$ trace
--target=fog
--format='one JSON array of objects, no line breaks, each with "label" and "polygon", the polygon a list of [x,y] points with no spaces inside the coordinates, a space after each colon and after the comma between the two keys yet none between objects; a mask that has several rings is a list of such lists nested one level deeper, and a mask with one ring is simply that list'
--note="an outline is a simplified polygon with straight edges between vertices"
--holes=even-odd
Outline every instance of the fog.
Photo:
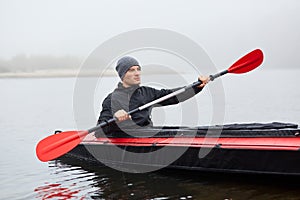
[{"label": "fog", "polygon": [[95,1],[48,0],[44,1],[36,0],[19,1],[15,0],[0,0],[0,7],[0,71],[9,71],[13,68],[34,69],[41,67],[66,67],[77,68],[84,59],[98,46],[112,37],[124,32],[142,28],[155,28],[172,30],[188,37],[201,45],[213,61],[216,66],[226,66],[247,52],[256,48],[260,48],[265,52],[264,68],[299,68],[300,58],[297,53],[300,48],[300,2],[296,0],[251,0],[246,1],[232,0],[193,0],[189,1],[169,0],[160,1],[132,0],[113,1],[109,0]]}]

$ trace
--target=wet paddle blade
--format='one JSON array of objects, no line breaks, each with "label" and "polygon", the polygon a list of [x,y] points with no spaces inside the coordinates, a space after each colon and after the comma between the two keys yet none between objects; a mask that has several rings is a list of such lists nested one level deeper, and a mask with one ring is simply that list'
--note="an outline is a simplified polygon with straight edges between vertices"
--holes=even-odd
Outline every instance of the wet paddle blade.
[{"label": "wet paddle blade", "polygon": [[234,63],[228,70],[228,73],[232,73],[239,74],[248,72],[258,67],[263,61],[263,52],[259,49],[257,49],[247,54]]},{"label": "wet paddle blade", "polygon": [[71,150],[77,146],[88,133],[88,131],[66,131],[68,132],[63,132],[53,135],[47,137],[42,140],[37,144],[36,148],[36,152],[38,159],[44,162],[46,162],[57,158],[63,155]]}]

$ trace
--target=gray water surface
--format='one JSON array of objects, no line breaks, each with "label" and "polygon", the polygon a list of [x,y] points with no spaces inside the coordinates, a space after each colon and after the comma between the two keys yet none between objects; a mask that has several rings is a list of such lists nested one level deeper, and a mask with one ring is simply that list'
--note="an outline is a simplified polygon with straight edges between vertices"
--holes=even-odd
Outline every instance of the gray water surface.
[{"label": "gray water surface", "polygon": [[[58,160],[45,163],[39,161],[35,154],[35,146],[41,139],[51,134],[56,130],[76,130],[78,125],[74,119],[73,95],[76,78],[35,78],[11,79],[0,79],[0,92],[1,96],[0,113],[0,125],[2,138],[0,167],[0,199],[300,199],[299,183],[290,179],[274,181],[269,181],[269,177],[229,176],[209,174],[206,173],[168,170],[144,174],[129,174],[113,170],[107,167],[95,167],[80,163],[66,162]],[[259,70],[242,76],[234,75],[227,75],[222,78],[225,96],[225,114],[224,123],[251,122],[289,122],[299,124],[300,120],[300,93],[298,81],[300,70],[281,70],[267,71]],[[210,124],[213,106],[210,99],[214,91],[206,89],[193,100],[185,102],[183,107],[177,106],[166,108],[160,108],[154,111],[153,120],[155,124],[179,125],[205,125]],[[105,77],[95,93],[94,112],[93,120],[97,118],[102,100],[114,86],[117,78]],[[179,111],[185,109],[195,109],[189,105],[197,103],[197,109],[191,118],[180,119]],[[170,75],[161,85],[170,85],[170,87],[182,86],[181,82],[176,82]],[[91,120],[79,125],[87,129],[93,127],[96,121]],[[195,114],[201,116],[193,120]],[[196,77],[187,80],[193,81]]]}]

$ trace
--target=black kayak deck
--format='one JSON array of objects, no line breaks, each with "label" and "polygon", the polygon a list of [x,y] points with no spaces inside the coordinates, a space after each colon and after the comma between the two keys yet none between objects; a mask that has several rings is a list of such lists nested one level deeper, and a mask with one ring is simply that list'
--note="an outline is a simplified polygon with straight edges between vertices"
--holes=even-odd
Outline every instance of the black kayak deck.
[{"label": "black kayak deck", "polygon": [[249,123],[237,124],[239,123],[222,125],[206,126],[193,127],[165,126],[144,127],[139,129],[126,129],[122,131],[106,134],[106,137],[170,137],[232,137],[297,137],[300,131],[297,124],[276,122],[270,123]]}]

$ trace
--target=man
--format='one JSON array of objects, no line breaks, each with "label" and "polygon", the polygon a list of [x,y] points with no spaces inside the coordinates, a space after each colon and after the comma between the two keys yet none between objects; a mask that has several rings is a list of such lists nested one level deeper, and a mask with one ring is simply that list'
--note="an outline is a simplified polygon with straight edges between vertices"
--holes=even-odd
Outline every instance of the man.
[{"label": "man", "polygon": [[[114,117],[117,119],[117,123],[112,123],[102,128],[105,133],[118,132],[121,130],[128,128],[134,129],[147,126],[152,126],[151,115],[151,111],[153,106],[134,113],[130,116],[127,112],[136,108],[173,92],[181,88],[171,89],[164,89],[158,90],[150,87],[140,86],[141,80],[141,67],[137,60],[133,57],[125,56],[117,62],[116,70],[121,80],[118,84],[117,88],[104,99],[102,106],[102,108],[97,125]],[[192,88],[174,97],[168,99],[154,106],[164,106],[176,104],[190,98],[201,91],[208,82],[210,78],[200,75],[198,79],[202,81],[201,85]]]}]

